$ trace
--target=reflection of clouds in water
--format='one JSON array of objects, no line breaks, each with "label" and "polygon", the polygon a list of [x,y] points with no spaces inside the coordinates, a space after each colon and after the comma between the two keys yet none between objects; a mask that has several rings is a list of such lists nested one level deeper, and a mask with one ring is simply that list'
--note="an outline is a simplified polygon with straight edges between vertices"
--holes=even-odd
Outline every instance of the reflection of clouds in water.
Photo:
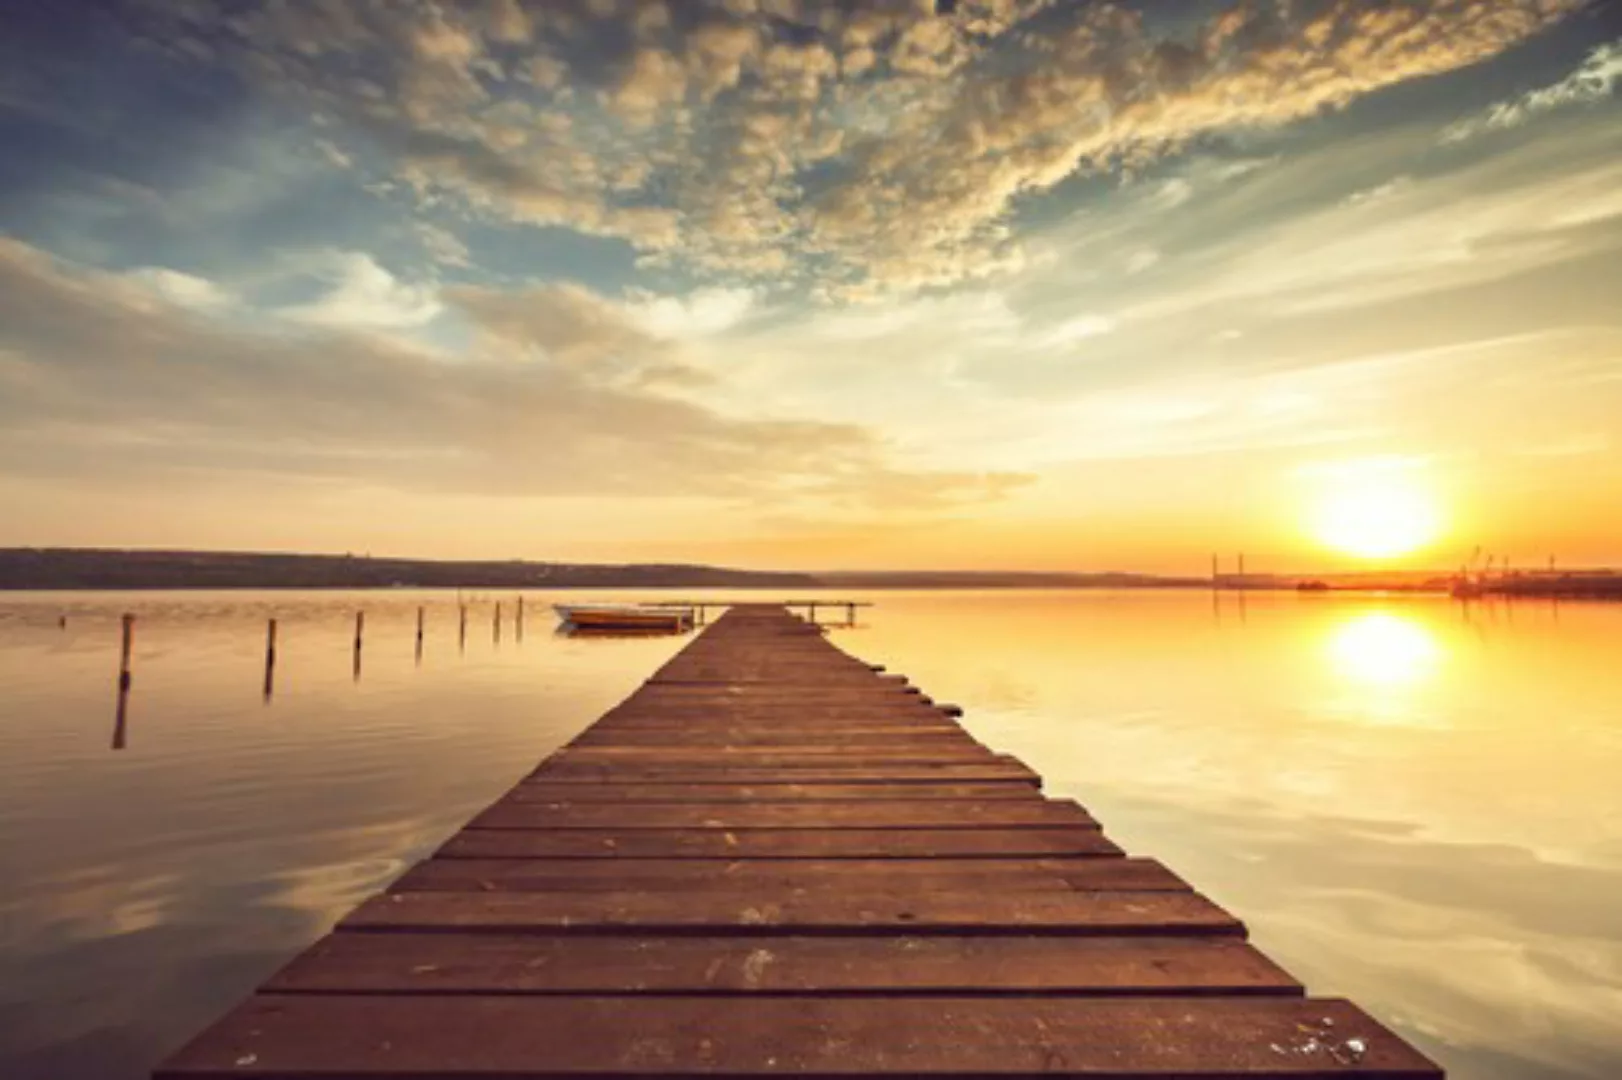
[{"label": "reflection of clouds in water", "polygon": [[1622,870],[1548,862],[1529,851],[1506,844],[1447,844],[1408,824],[1299,815],[1256,800],[1203,802],[1125,799],[1106,808],[1109,821],[1132,822],[1133,848],[1154,854],[1247,920],[1259,945],[1317,992],[1379,1003],[1377,1014],[1422,1041],[1455,1075],[1472,1080],[1521,1080],[1612,1076],[1622,1057],[1622,912]]},{"label": "reflection of clouds in water", "polygon": [[1454,1075],[1494,1080],[1526,1080],[1531,1077],[1610,1077],[1622,1054],[1615,1017],[1622,1014],[1622,946],[1616,941],[1563,933],[1535,934],[1503,923],[1492,916],[1444,904],[1416,903],[1379,889],[1310,889],[1289,908],[1266,915],[1258,943],[1268,950],[1273,937],[1294,943],[1270,950],[1317,990],[1358,998],[1377,992],[1385,1017],[1448,1048],[1442,1052]]},{"label": "reflection of clouds in water", "polygon": [[[265,906],[277,906],[324,915],[323,922],[335,920],[368,897],[378,892],[411,864],[410,858],[366,858],[286,870],[272,878],[275,888],[265,899]],[[422,847],[420,838],[412,844],[413,850]]]},{"label": "reflection of clouds in water", "polygon": [[31,897],[22,894],[4,911],[8,929],[18,940],[9,947],[23,947],[47,937],[60,942],[97,940],[145,930],[172,922],[181,881],[175,873],[143,877],[127,875],[124,867],[96,867],[80,871],[53,883],[48,896],[49,904],[27,902]]},{"label": "reflection of clouds in water", "polygon": [[[331,922],[396,877],[446,830],[443,821],[415,819],[313,831],[294,838],[280,837],[159,853],[158,861],[171,864],[158,873],[140,874],[149,862],[143,857],[78,868],[19,884],[15,899],[3,909],[9,934],[14,933],[22,949],[40,949],[68,942],[90,942],[165,926],[214,923],[251,927],[241,922],[242,911],[276,909],[289,913],[300,938],[324,931]],[[276,932],[260,944],[278,947],[283,933],[279,923]],[[316,852],[352,856],[316,862]]]}]

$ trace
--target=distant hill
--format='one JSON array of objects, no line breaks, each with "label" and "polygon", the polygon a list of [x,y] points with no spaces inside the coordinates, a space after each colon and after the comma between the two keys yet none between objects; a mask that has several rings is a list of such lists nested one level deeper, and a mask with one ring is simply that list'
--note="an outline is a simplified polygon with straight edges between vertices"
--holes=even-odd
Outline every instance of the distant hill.
[{"label": "distant hill", "polygon": [[748,588],[801,589],[818,587],[818,579],[808,574],[763,572],[680,564],[577,564],[522,561],[445,561],[325,555],[97,549],[12,549],[0,549],[0,589],[348,588],[394,587],[535,588]]}]

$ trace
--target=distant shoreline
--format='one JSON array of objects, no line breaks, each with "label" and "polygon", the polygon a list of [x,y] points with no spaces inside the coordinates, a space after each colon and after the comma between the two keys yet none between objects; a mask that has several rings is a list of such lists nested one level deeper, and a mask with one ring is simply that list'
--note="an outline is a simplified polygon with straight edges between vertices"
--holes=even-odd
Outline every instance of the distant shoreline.
[{"label": "distant shoreline", "polygon": [[[817,573],[748,570],[692,564],[592,564],[505,560],[436,560],[340,555],[123,549],[0,548],[0,591],[456,588],[554,590],[602,588],[630,589],[881,590],[928,589],[1216,589],[1222,592],[1383,593],[1444,594],[1455,591],[1459,579],[1433,570],[1331,574],[1257,574],[1212,578],[1123,572],[851,571]],[[1622,599],[1622,573],[1601,569],[1561,573],[1513,574],[1479,582],[1475,596]]]}]

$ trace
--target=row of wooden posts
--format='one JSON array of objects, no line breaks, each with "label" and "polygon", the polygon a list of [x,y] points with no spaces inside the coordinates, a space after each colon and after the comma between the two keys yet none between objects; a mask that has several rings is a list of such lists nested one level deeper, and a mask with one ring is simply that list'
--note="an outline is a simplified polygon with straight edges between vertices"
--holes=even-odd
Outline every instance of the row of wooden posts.
[{"label": "row of wooden posts", "polygon": [[[122,625],[118,677],[118,691],[113,749],[124,749],[128,704],[132,683],[132,663],[134,632],[137,619],[135,613],[124,613],[121,618]],[[267,619],[262,690],[263,700],[268,703],[273,698],[278,649],[278,620],[272,617]],[[358,681],[361,673],[365,626],[365,610],[356,610],[352,648],[354,680]],[[423,657],[426,617],[426,606],[419,605],[416,612],[414,648],[415,661],[420,665]],[[459,600],[458,609],[458,651],[465,651],[468,627],[468,603]],[[492,613],[492,640],[499,645],[502,636],[504,621],[503,603],[497,600]],[[516,640],[523,640],[525,610],[524,597],[517,596],[513,620]],[[821,606],[847,607],[850,626],[855,624],[856,608],[870,606],[864,602],[821,603]],[[809,606],[811,617],[814,621],[819,601],[799,601],[798,606]],[[59,615],[58,625],[65,630],[68,617]]]},{"label": "row of wooden posts", "polygon": [[[133,643],[136,614],[126,612],[122,617],[118,686],[122,701],[131,688]],[[272,616],[267,621],[264,661],[263,697],[268,701],[273,696],[278,640],[278,620]],[[353,673],[357,681],[360,675],[365,626],[365,610],[357,610],[355,614],[353,644]],[[416,612],[415,633],[415,661],[420,664],[423,656],[426,618],[424,606],[419,605]],[[461,602],[458,614],[458,648],[465,651],[468,623],[468,604]],[[524,598],[520,595],[515,603],[514,626],[516,639],[522,642],[525,616]],[[503,604],[497,601],[492,616],[492,639],[497,644],[501,641],[503,626]],[[67,619],[64,615],[59,620],[59,625],[65,627]]]}]

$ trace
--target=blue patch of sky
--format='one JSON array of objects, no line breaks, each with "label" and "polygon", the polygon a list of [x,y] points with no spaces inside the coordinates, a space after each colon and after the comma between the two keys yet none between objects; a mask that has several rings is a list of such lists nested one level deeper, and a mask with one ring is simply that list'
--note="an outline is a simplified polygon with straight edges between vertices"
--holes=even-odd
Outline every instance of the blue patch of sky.
[{"label": "blue patch of sky", "polygon": [[618,293],[641,276],[636,266],[637,254],[630,244],[622,240],[594,236],[558,226],[539,226],[496,219],[470,218],[450,228],[470,250],[470,261],[477,271],[461,276],[507,286],[546,282],[573,281],[607,294]]}]

